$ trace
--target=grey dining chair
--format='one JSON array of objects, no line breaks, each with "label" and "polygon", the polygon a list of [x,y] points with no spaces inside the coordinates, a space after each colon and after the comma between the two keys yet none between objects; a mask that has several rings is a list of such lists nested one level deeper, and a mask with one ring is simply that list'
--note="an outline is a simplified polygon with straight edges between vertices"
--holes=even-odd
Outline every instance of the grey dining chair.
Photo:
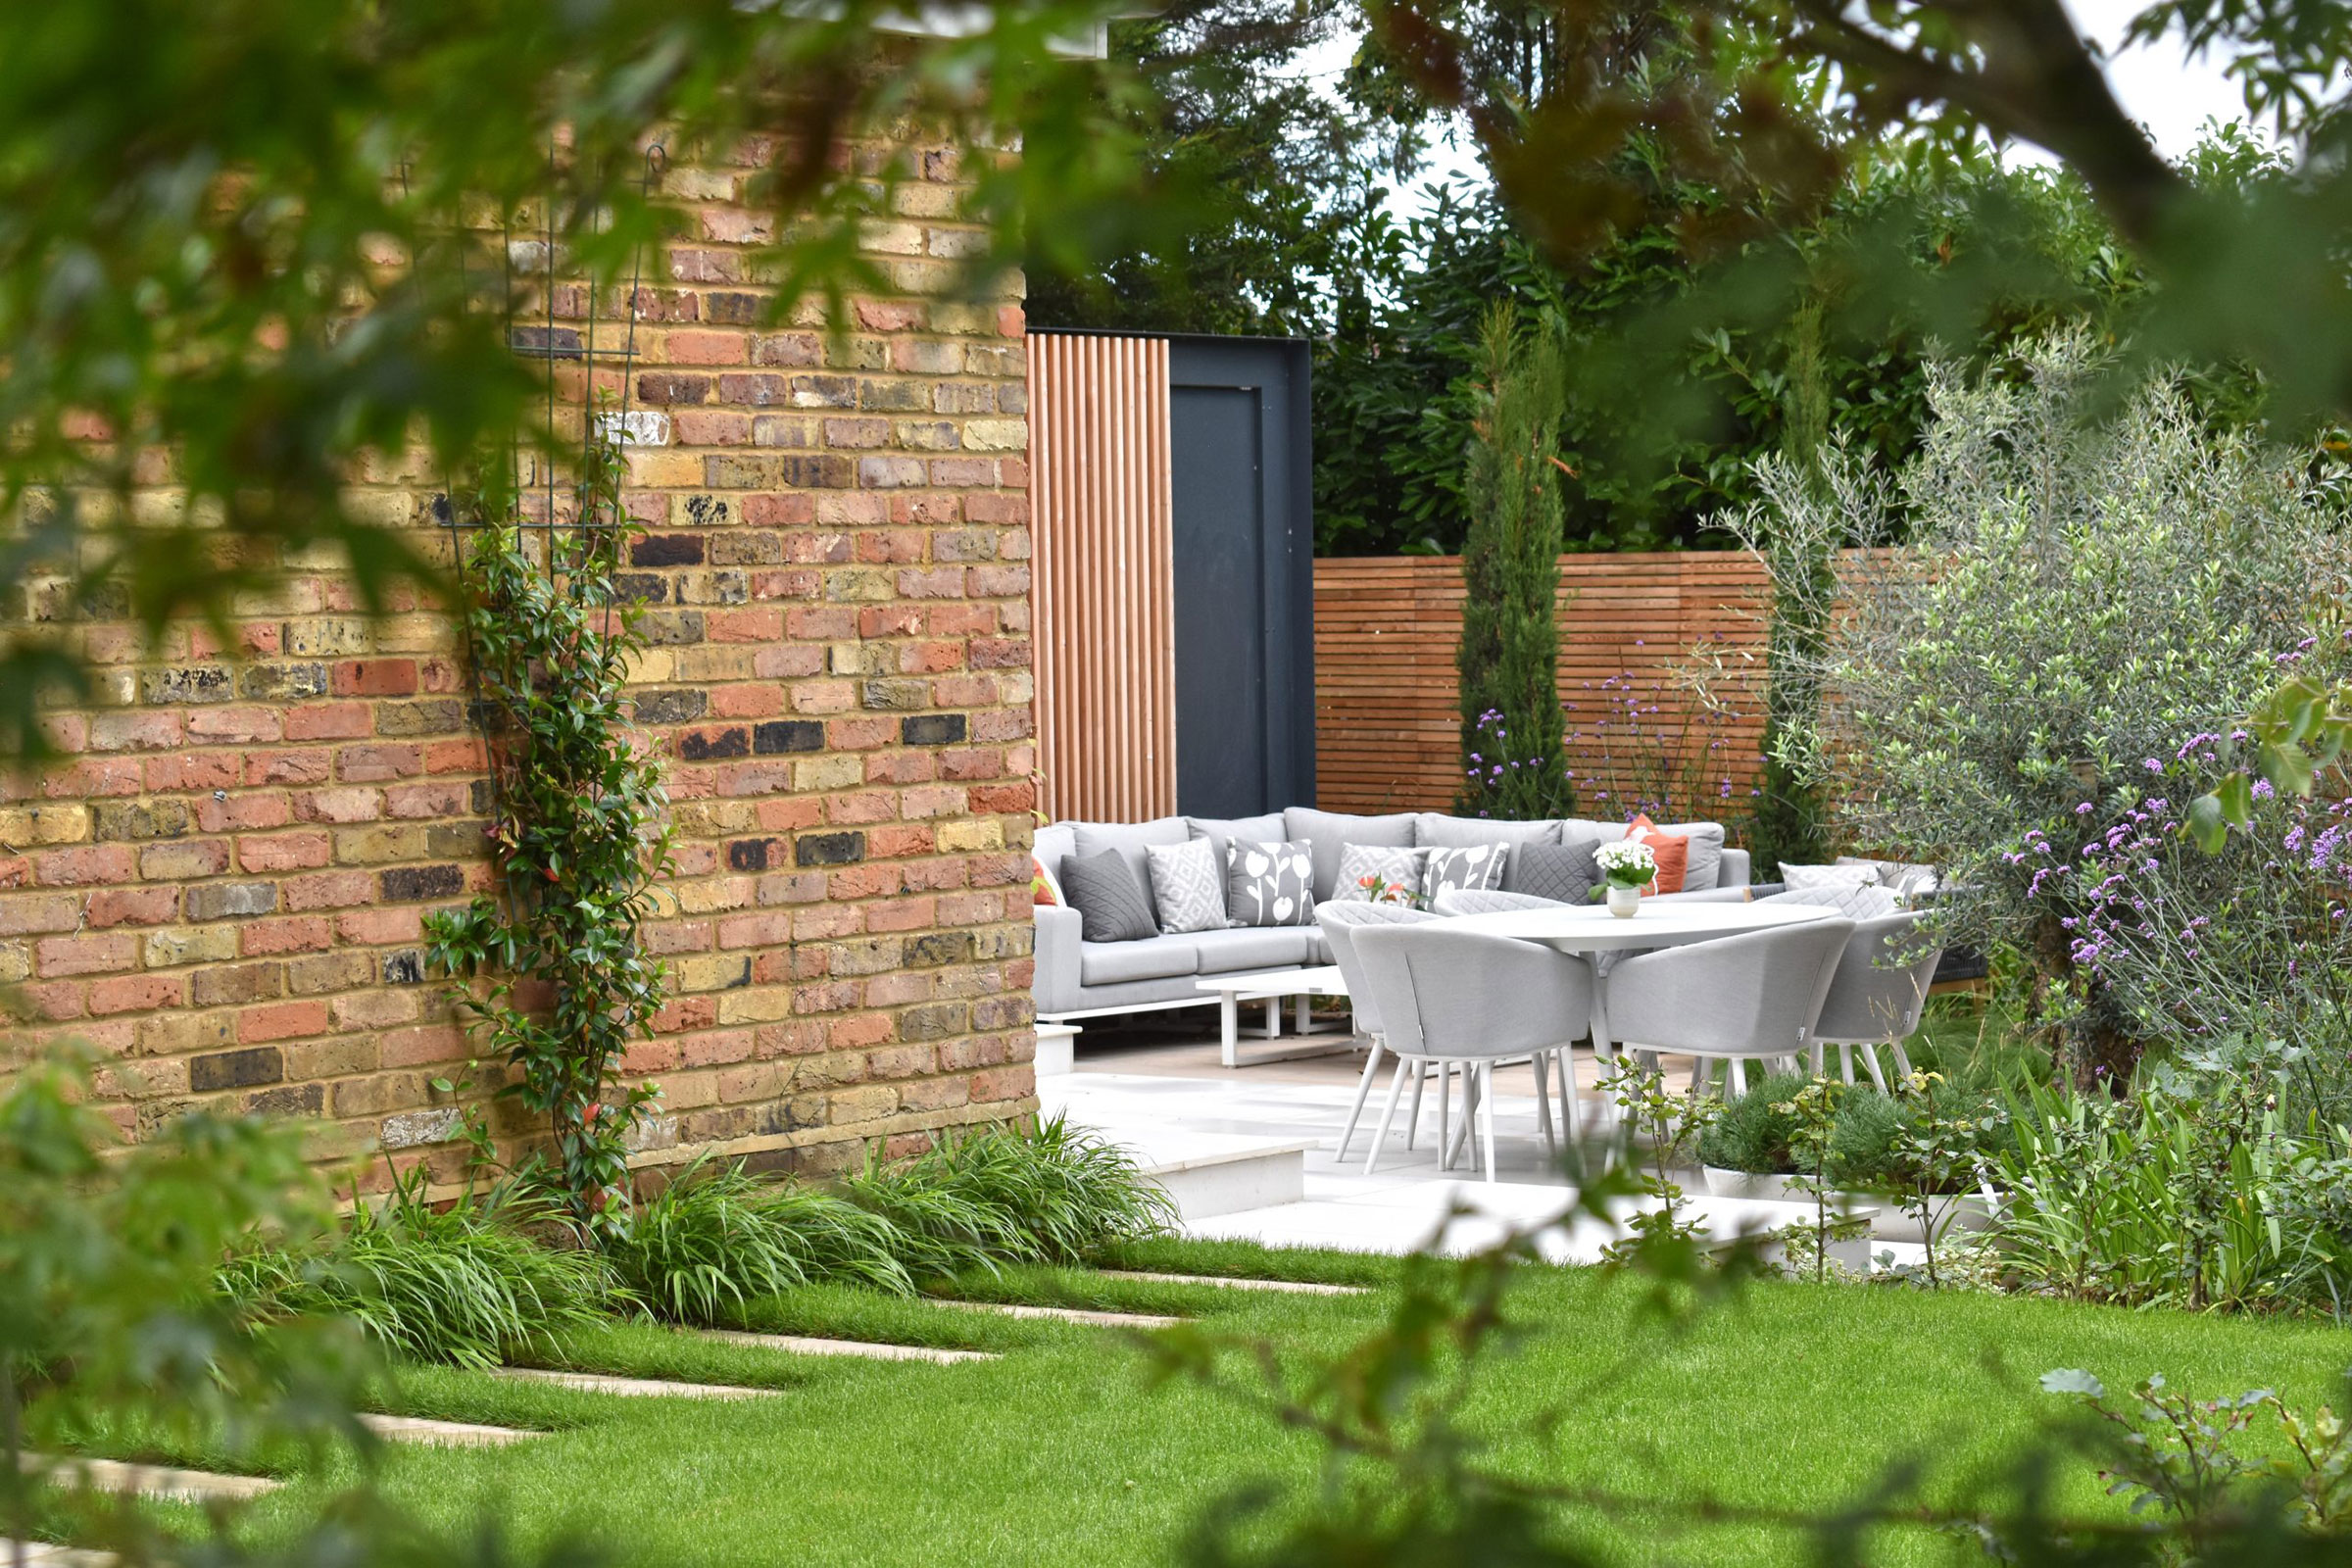
[{"label": "grey dining chair", "polygon": [[1873,1082],[1884,1093],[1888,1086],[1875,1047],[1890,1046],[1899,1073],[1907,1079],[1912,1069],[1903,1042],[1917,1030],[1927,996],[1942,955],[1941,947],[1921,951],[1917,929],[1922,916],[1913,910],[1857,921],[1832,980],[1813,1032],[1812,1069],[1822,1071],[1825,1047],[1835,1045],[1840,1049],[1844,1082],[1854,1082],[1854,1053],[1858,1047]]},{"label": "grey dining chair", "polygon": [[[1344,1160],[1384,1056],[1382,1029],[1375,999],[1364,982],[1362,966],[1353,944],[1353,935],[1364,928],[1433,922],[1439,915],[1407,906],[1357,901],[1332,901],[1316,906],[1315,918],[1347,988],[1355,1023],[1369,1038],[1368,1058],[1345,1123],[1336,1157]],[[1408,1149],[1417,1127],[1422,1085],[1416,1078],[1411,1118],[1406,1131]]]},{"label": "grey dining chair", "polygon": [[1746,1093],[1745,1061],[1807,1058],[1828,990],[1856,926],[1851,919],[1828,918],[1636,955],[1614,965],[1604,999],[1612,1035],[1622,1050],[1688,1054],[1699,1059],[1692,1092],[1712,1061],[1726,1061],[1727,1088],[1736,1096]]},{"label": "grey dining chair", "polygon": [[[1408,1072],[1418,1062],[1451,1063],[1466,1071],[1465,1129],[1475,1113],[1484,1121],[1486,1180],[1496,1181],[1493,1069],[1507,1058],[1526,1055],[1538,1063],[1539,1118],[1548,1144],[1551,1130],[1542,1065],[1559,1058],[1589,1026],[1592,992],[1591,969],[1583,960],[1535,944],[1432,925],[1362,927],[1354,935],[1356,953],[1384,1031],[1384,1044],[1398,1062],[1367,1160],[1366,1174],[1374,1173]],[[1562,1062],[1571,1138],[1581,1136],[1573,1080]],[[1442,1149],[1451,1150],[1449,1131],[1441,1127]]]}]

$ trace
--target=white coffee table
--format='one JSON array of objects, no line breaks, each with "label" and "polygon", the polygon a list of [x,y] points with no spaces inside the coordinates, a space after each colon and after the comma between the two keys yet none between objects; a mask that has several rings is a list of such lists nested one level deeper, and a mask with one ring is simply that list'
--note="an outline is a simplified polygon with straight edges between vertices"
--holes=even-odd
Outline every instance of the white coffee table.
[{"label": "white coffee table", "polygon": [[[1229,1068],[1239,1067],[1239,1009],[1241,1003],[1264,1001],[1267,1004],[1266,1022],[1260,1038],[1280,1038],[1282,1002],[1296,998],[1295,1033],[1301,1035],[1333,1032],[1331,1027],[1312,1025],[1309,1012],[1310,999],[1316,996],[1347,996],[1345,983],[1336,964],[1316,967],[1239,972],[1202,977],[1196,982],[1198,989],[1218,995],[1222,1065]],[[1351,1049],[1353,1031],[1350,1019],[1348,1043],[1298,1048],[1259,1055],[1256,1060],[1269,1061],[1335,1053]]]}]

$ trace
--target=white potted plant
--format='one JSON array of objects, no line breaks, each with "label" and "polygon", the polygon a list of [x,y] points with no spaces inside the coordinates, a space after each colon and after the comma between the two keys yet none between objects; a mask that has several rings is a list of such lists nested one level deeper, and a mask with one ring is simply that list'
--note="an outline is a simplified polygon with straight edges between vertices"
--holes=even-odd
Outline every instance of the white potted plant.
[{"label": "white potted plant", "polygon": [[1650,846],[1642,841],[1631,838],[1599,846],[1594,857],[1605,881],[1607,906],[1612,915],[1626,919],[1637,914],[1642,890],[1655,882],[1656,860]]}]

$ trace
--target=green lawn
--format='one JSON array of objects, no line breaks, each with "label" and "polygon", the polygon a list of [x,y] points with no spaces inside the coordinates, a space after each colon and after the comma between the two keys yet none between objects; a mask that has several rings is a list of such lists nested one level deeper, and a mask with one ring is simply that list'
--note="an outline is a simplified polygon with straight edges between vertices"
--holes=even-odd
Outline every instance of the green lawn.
[{"label": "green lawn", "polygon": [[[606,1542],[629,1564],[737,1568],[745,1563],[1087,1565],[1165,1562],[1192,1522],[1244,1482],[1309,1476],[1316,1458],[1306,1440],[1193,1385],[1149,1388],[1140,1354],[1117,1332],[984,1316],[827,1289],[763,1302],[758,1325],[1001,1349],[1002,1361],[940,1367],[793,1357],[699,1343],[651,1327],[620,1328],[567,1348],[580,1367],[774,1386],[778,1397],[731,1404],[607,1397],[434,1368],[405,1373],[402,1397],[410,1413],[559,1429],[555,1436],[500,1450],[397,1449],[388,1457],[387,1490],[420,1516],[454,1525],[489,1512],[525,1542],[570,1531]],[[1761,1286],[1677,1341],[1633,1315],[1638,1287],[1585,1271],[1528,1267],[1511,1299],[1525,1342],[1490,1366],[1475,1414],[1511,1466],[1670,1501],[1702,1491],[1756,1504],[1827,1506],[1860,1492],[1890,1457],[1924,1454],[1949,1483],[2005,1452],[2056,1404],[2033,1386],[2048,1367],[2086,1366],[2119,1388],[2159,1370],[2179,1388],[2215,1395],[2268,1385],[2306,1404],[2334,1396],[2352,1338],[2327,1326],[2148,1314],[2014,1299],[1851,1287]],[[1374,1327],[1387,1297],[1318,1298],[1129,1283],[1041,1269],[998,1282],[997,1295],[1196,1314],[1221,1332],[1265,1338],[1294,1355],[1336,1350]],[[1625,1560],[1734,1563],[1801,1560],[1795,1542],[1742,1527],[1681,1532],[1665,1506],[1606,1526],[1631,1543]],[[1394,1265],[1360,1258],[1166,1243],[1132,1260],[1140,1266],[1379,1281]],[[1631,1374],[1563,1414],[1549,1454],[1516,1432],[1631,1345],[1644,1349]],[[1980,1561],[1950,1542],[1918,1537],[1886,1543],[1887,1562]],[[314,1503],[333,1475],[314,1477],[256,1506],[257,1530]],[[2087,1471],[2077,1477],[2075,1505],[2101,1507]]]}]

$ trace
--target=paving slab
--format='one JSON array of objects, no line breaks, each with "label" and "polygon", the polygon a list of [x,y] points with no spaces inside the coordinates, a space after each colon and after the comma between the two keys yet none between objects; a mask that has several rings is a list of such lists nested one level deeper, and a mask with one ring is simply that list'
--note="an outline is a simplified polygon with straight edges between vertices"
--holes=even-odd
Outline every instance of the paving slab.
[{"label": "paving slab", "polygon": [[547,1435],[541,1431],[423,1418],[366,1413],[359,1417],[360,1422],[376,1435],[390,1441],[441,1446],[501,1446]]},{"label": "paving slab", "polygon": [[55,1484],[104,1492],[187,1501],[245,1500],[278,1489],[283,1483],[267,1477],[224,1474],[90,1457],[50,1455],[28,1452],[19,1455],[24,1472],[41,1475]]},{"label": "paving slab", "polygon": [[121,1560],[113,1553],[92,1548],[84,1548],[40,1542],[19,1543],[9,1538],[0,1538],[0,1564],[13,1563],[20,1551],[27,1568],[113,1568]]},{"label": "paving slab", "polygon": [[1000,1359],[994,1352],[896,1344],[740,1331],[699,1330],[692,1332],[699,1338],[797,1354],[850,1357],[893,1361],[914,1361],[943,1364]]},{"label": "paving slab", "polygon": [[1348,1296],[1368,1294],[1367,1288],[1361,1287],[1287,1280],[1124,1270],[1103,1269],[1098,1271],[1103,1278],[1141,1282],[1216,1287],[1266,1292],[1333,1296]]},{"label": "paving slab", "polygon": [[1016,1318],[1053,1320],[1097,1326],[1136,1328],[1166,1328],[1190,1320],[1179,1316],[1133,1313],[1065,1307],[926,1298],[931,1304],[961,1310],[982,1312]]},{"label": "paving slab", "polygon": [[518,1381],[539,1382],[580,1391],[625,1396],[735,1400],[772,1396],[783,1391],[742,1386],[662,1380],[574,1371],[513,1367],[488,1368],[490,1376]]}]

